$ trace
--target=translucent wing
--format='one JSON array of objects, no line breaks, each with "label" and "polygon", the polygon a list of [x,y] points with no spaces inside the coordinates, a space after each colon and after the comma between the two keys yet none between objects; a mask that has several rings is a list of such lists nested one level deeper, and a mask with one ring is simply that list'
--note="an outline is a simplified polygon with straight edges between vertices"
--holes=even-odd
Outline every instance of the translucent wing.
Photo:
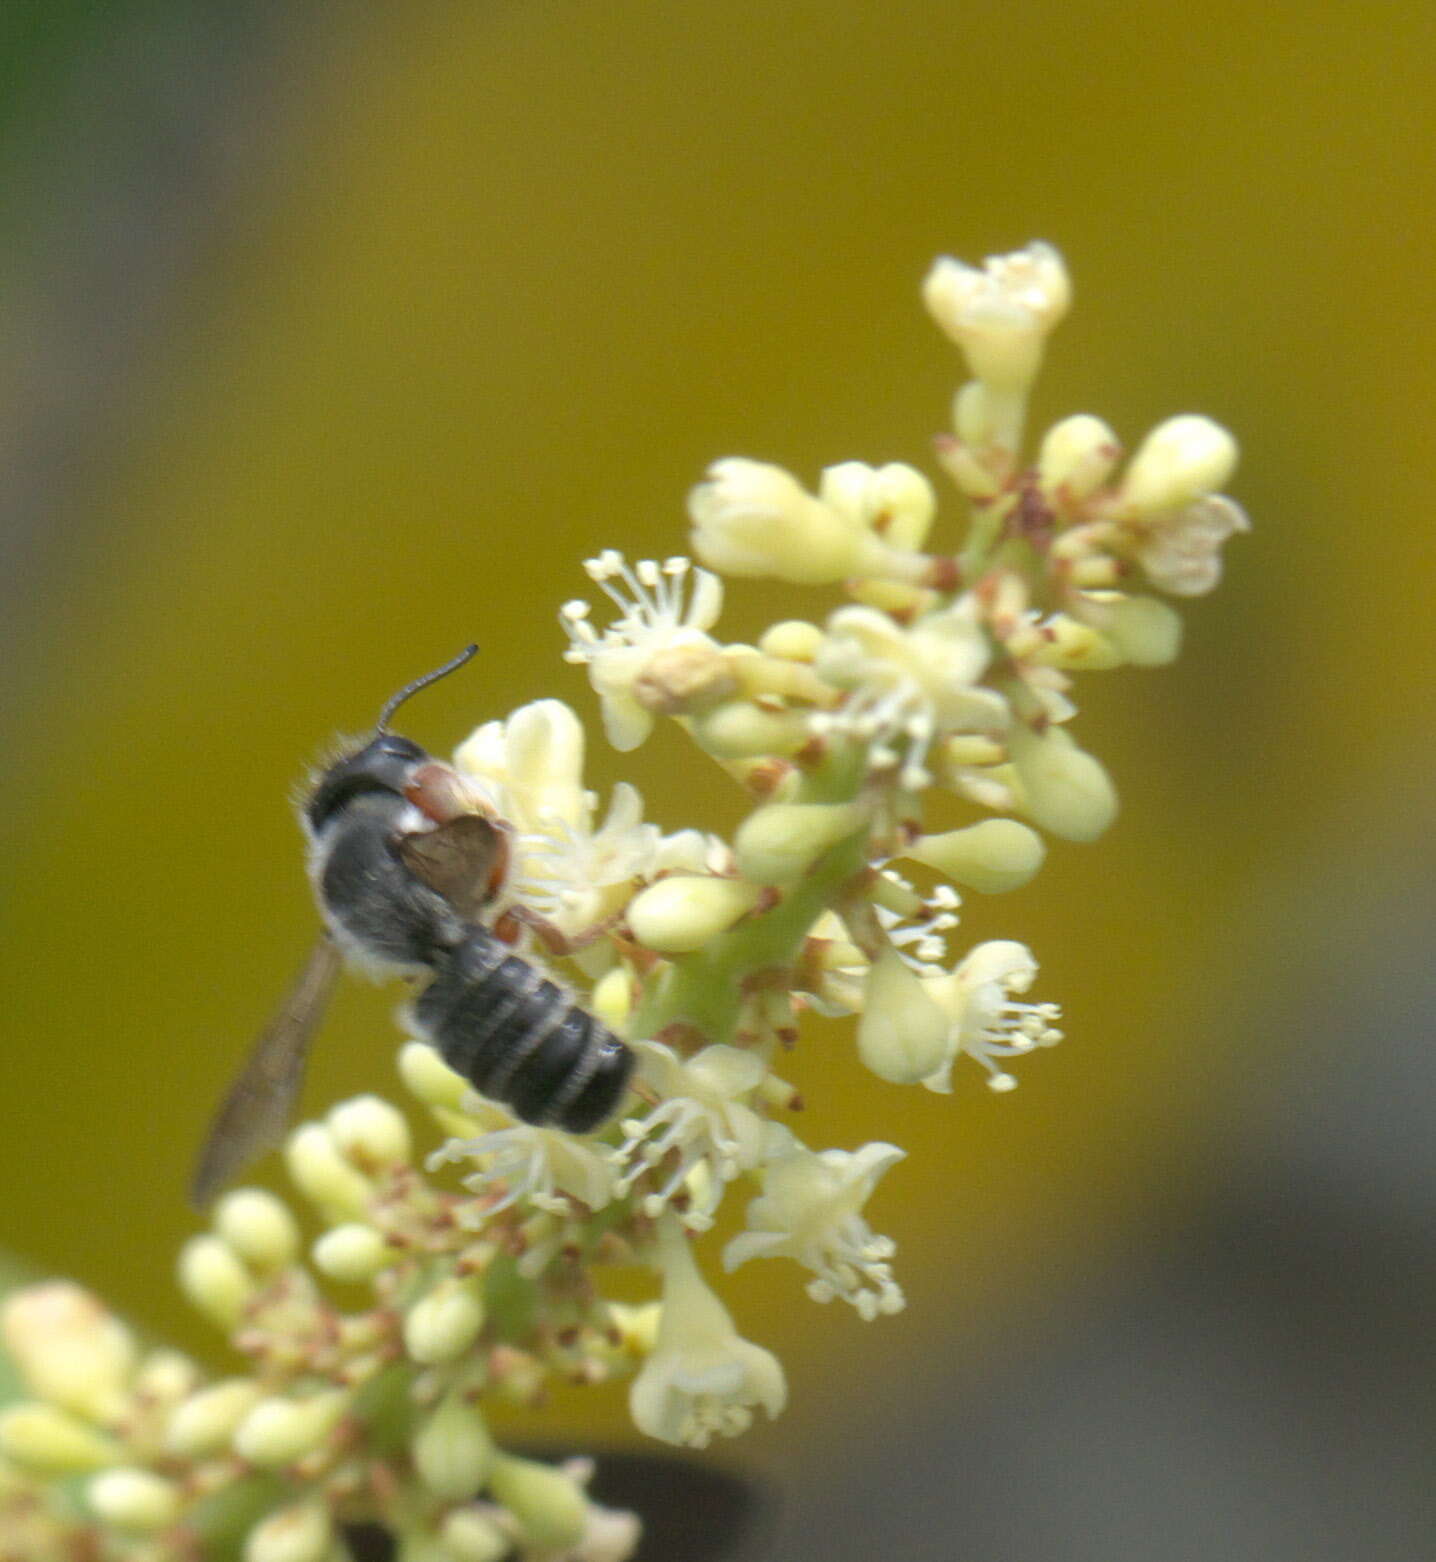
[{"label": "translucent wing", "polygon": [[281,1141],[303,1082],[307,1050],[324,1013],[343,959],[326,935],[320,937],[277,1013],[259,1037],[241,1071],[218,1108],[197,1161],[189,1192],[193,1206],[205,1207],[228,1181],[258,1156]]},{"label": "translucent wing", "polygon": [[402,835],[398,843],[399,857],[411,874],[444,898],[461,917],[475,922],[502,882],[508,854],[506,831],[482,815],[466,812],[431,830]]}]

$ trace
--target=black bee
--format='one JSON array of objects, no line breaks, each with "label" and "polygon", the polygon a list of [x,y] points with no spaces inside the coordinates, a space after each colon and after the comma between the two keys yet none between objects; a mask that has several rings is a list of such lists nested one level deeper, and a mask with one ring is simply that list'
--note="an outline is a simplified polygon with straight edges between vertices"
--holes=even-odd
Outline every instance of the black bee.
[{"label": "black bee", "polygon": [[504,883],[509,857],[507,828],[474,811],[455,772],[413,742],[388,730],[390,718],[409,697],[466,663],[477,649],[473,647],[399,691],[384,705],[371,740],[328,764],[300,806],[309,873],[325,928],[293,987],[220,1106],[199,1157],[190,1195],[201,1207],[252,1158],[281,1140],[301,1085],[308,1048],[344,962],[376,974],[429,978],[412,1007],[417,1027],[451,1067],[522,1120],[579,1133],[594,1129],[618,1108],[634,1066],[631,1049],[479,920]]}]

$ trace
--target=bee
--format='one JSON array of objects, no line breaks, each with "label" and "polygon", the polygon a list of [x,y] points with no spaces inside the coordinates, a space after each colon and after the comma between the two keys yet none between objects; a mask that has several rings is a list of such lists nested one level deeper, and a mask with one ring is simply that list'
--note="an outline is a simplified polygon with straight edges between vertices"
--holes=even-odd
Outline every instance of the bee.
[{"label": "bee", "polygon": [[508,827],[475,811],[456,772],[389,728],[392,717],[411,696],[464,665],[478,649],[470,645],[457,657],[399,690],[383,707],[371,738],[328,764],[299,805],[310,879],[324,927],[301,972],[221,1103],[199,1155],[191,1187],[192,1202],[201,1208],[252,1159],[281,1140],[300,1090],[307,1051],[345,963],[380,978],[400,976],[425,982],[411,1009],[416,1028],[456,1072],[523,1121],[581,1133],[594,1129],[618,1109],[633,1070],[634,1054],[624,1043],[480,919],[505,883],[510,857]]}]

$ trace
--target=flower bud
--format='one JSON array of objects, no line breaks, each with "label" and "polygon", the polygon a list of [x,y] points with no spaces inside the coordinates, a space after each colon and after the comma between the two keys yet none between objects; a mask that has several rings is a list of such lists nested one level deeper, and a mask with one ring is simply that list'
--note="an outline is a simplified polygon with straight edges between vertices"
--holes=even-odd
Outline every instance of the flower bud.
[{"label": "flower bud", "polygon": [[526,1545],[537,1550],[564,1552],[576,1545],[584,1530],[588,1505],[583,1489],[574,1479],[551,1466],[507,1455],[499,1455],[493,1466],[489,1483],[491,1496],[513,1514],[521,1527]]},{"label": "flower bud", "polygon": [[272,1514],[255,1527],[247,1537],[242,1562],[326,1562],[334,1536],[333,1524],[327,1507],[320,1500],[297,1503]]},{"label": "flower bud", "polygon": [[1063,838],[1076,841],[1095,840],[1111,823],[1117,811],[1117,798],[1111,781],[1101,763],[1078,747],[1063,728],[1052,726],[1039,735],[1020,723],[1009,734],[1009,749],[1024,809],[1038,825]]},{"label": "flower bud", "polygon": [[727,930],[755,906],[762,892],[758,886],[740,879],[727,879],[705,876],[676,875],[660,881],[641,892],[629,906],[626,917],[637,941],[660,953],[680,953],[697,949]]},{"label": "flower bud", "polygon": [[1181,646],[1182,618],[1170,605],[1152,597],[1129,596],[1116,592],[1092,592],[1083,600],[1082,617],[1097,626],[1114,645],[1127,663],[1137,666],[1167,665],[1175,659]]},{"label": "flower bud", "polygon": [[354,1218],[363,1215],[374,1190],[371,1182],[341,1154],[329,1129],[322,1123],[308,1123],[297,1129],[286,1142],[284,1153],[289,1175],[301,1192],[330,1219]]},{"label": "flower bud", "polygon": [[925,541],[936,512],[936,493],[924,474],[903,463],[890,463],[877,469],[857,460],[826,467],[821,476],[819,494],[822,501],[862,526],[874,531],[891,545],[907,550],[919,549]]},{"label": "flower bud", "polygon": [[917,1083],[934,1073],[945,1062],[949,1025],[945,1013],[927,994],[920,979],[895,949],[885,950],[870,970],[865,984],[863,1013],[858,1026],[858,1050],[864,1064],[877,1076],[894,1083]]},{"label": "flower bud", "polygon": [[445,1552],[457,1562],[502,1562],[512,1554],[513,1540],[499,1527],[488,1513],[472,1508],[455,1508],[447,1515],[441,1527],[440,1536]]},{"label": "flower bud", "polygon": [[1076,503],[1090,497],[1110,476],[1121,456],[1121,445],[1114,431],[1102,419],[1086,414],[1078,414],[1067,418],[1054,425],[1043,438],[1038,459],[1038,477],[1043,490],[1058,499]]},{"label": "flower bud", "polygon": [[189,1459],[204,1458],[228,1447],[239,1424],[259,1400],[261,1392],[257,1384],[247,1379],[229,1379],[214,1384],[193,1394],[176,1407],[169,1418],[164,1435],[164,1450],[175,1457]]},{"label": "flower bud", "polygon": [[1016,820],[996,817],[962,829],[924,836],[905,851],[906,856],[929,865],[956,882],[984,893],[998,893],[1018,888],[1030,881],[1043,863],[1046,847],[1038,833]]},{"label": "flower bud", "polygon": [[369,1094],[353,1098],[333,1108],[327,1115],[326,1124],[340,1153],[361,1170],[371,1173],[410,1162],[412,1151],[411,1137],[407,1122],[397,1108],[376,1095]]},{"label": "flower bud", "polygon": [[187,1241],[179,1252],[178,1277],[182,1291],[194,1306],[222,1328],[228,1330],[236,1325],[255,1290],[254,1279],[233,1249],[222,1237],[202,1234]]},{"label": "flower bud", "polygon": [[1044,621],[1033,637],[1033,645],[1021,647],[1020,659],[1028,664],[1070,670],[1108,670],[1121,665],[1122,658],[1113,642],[1096,628],[1064,613],[1057,613]]},{"label": "flower bud", "polygon": [[767,577],[799,584],[831,584],[855,575],[897,573],[901,579],[920,571],[921,561],[886,546],[863,524],[804,491],[791,475],[775,465],[730,457],[710,465],[706,480],[691,491],[688,506],[693,525],[693,545],[704,562],[728,575]]},{"label": "flower bud", "polygon": [[427,1105],[458,1110],[471,1087],[465,1079],[445,1063],[436,1049],[429,1043],[415,1040],[406,1043],[399,1052],[398,1065],[402,1081],[412,1094]]},{"label": "flower bud", "polygon": [[414,1437],[412,1449],[415,1466],[424,1484],[438,1496],[457,1501],[474,1495],[486,1484],[496,1451],[478,1409],[466,1403],[460,1391],[451,1391],[425,1421]]},{"label": "flower bud", "polygon": [[305,1399],[267,1398],[254,1405],[237,1428],[233,1441],[234,1451],[251,1463],[268,1468],[277,1468],[293,1463],[320,1446],[344,1413],[349,1397],[345,1390],[322,1390]]},{"label": "flower bud", "polygon": [[411,1358],[420,1363],[430,1365],[451,1361],[464,1354],[473,1344],[484,1322],[485,1313],[479,1282],[471,1277],[447,1277],[438,1281],[409,1311],[404,1320],[403,1331],[405,1346]]},{"label": "flower bud", "polygon": [[140,1535],[152,1533],[172,1523],[178,1515],[180,1504],[178,1491],[171,1482],[143,1469],[123,1467],[106,1471],[94,1477],[87,1485],[85,1494],[87,1505],[105,1525],[129,1534]]},{"label": "flower bud", "polygon": [[161,1407],[174,1405],[196,1389],[201,1379],[201,1372],[197,1365],[181,1352],[165,1348],[150,1351],[141,1361],[131,1383],[131,1393]]},{"label": "flower bud", "polygon": [[300,1234],[293,1216],[287,1207],[273,1194],[258,1189],[242,1188],[225,1195],[217,1205],[214,1215],[214,1229],[250,1268],[260,1273],[272,1272],[293,1262],[299,1250]]},{"label": "flower bud", "polygon": [[811,733],[803,714],[796,710],[768,710],[749,700],[737,699],[722,703],[693,718],[693,736],[704,750],[720,759],[742,759],[760,756],[787,756],[795,753],[809,741]]},{"label": "flower bud", "polygon": [[1152,514],[1178,509],[1224,486],[1237,465],[1238,445],[1232,435],[1215,421],[1201,415],[1187,414],[1167,419],[1148,435],[1127,467],[1121,487],[1121,497],[1127,507],[1139,514]]},{"label": "flower bud", "polygon": [[372,1279],[396,1259],[397,1253],[374,1227],[357,1222],[336,1226],[324,1234],[312,1245],[311,1256],[316,1266],[331,1278],[344,1283],[363,1283]]},{"label": "flower bud", "polygon": [[980,270],[946,256],[937,259],[923,283],[923,299],[941,329],[961,348],[976,378],[1002,391],[1025,390],[1037,373],[1045,338],[1065,313],[1072,293],[1062,257],[1050,245],[1034,242],[1021,251],[988,258]]},{"label": "flower bud", "polygon": [[611,1029],[623,1034],[633,1007],[633,975],[627,966],[620,964],[610,969],[594,984],[589,997],[589,1007],[592,1013]]},{"label": "flower bud", "polygon": [[765,654],[787,660],[810,663],[814,660],[825,639],[822,629],[815,624],[801,620],[785,620],[770,626],[759,639],[758,648]]},{"label": "flower bud", "polygon": [[126,1385],[135,1367],[137,1348],[133,1335],[96,1297],[73,1283],[58,1280],[21,1288],[6,1298],[0,1323],[5,1344],[28,1388],[38,1396],[83,1417],[103,1421],[113,1417],[123,1402]]},{"label": "flower bud", "polygon": [[116,1445],[85,1422],[48,1403],[22,1402],[0,1411],[0,1454],[21,1468],[38,1475],[63,1475],[91,1471],[112,1463],[119,1454]]},{"label": "flower bud", "polygon": [[738,869],[747,878],[757,884],[785,884],[802,876],[825,852],[863,828],[869,815],[861,804],[793,804],[775,803],[758,809],[744,821],[737,831],[734,846]]}]

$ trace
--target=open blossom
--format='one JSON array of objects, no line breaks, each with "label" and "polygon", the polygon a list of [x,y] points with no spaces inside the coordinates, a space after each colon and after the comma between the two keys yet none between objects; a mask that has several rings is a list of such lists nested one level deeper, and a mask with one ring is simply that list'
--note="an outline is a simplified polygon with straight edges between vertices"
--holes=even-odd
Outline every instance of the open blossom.
[{"label": "open blossom", "polygon": [[636,1425],[645,1433],[668,1443],[704,1447],[714,1437],[741,1434],[751,1423],[755,1406],[775,1417],[786,1403],[786,1385],[781,1366],[771,1353],[739,1337],[726,1309],[702,1279],[682,1231],[674,1220],[664,1221],[660,1235],[659,1261],[664,1277],[662,1310],[655,1348],[630,1389],[630,1408]]},{"label": "open blossom", "polygon": [[615,1155],[622,1172],[617,1191],[624,1194],[649,1172],[664,1179],[643,1198],[645,1213],[658,1215],[680,1194],[688,1202],[681,1218],[690,1229],[708,1229],[727,1183],[759,1163],[771,1128],[745,1100],[763,1080],[767,1068],[757,1056],[726,1045],[709,1046],[685,1063],[661,1043],[640,1043],[641,1075],[651,1082],[661,1100],[645,1117],[624,1122],[625,1143]]},{"label": "open blossom", "polygon": [[901,763],[901,784],[918,789],[929,781],[926,765],[929,748],[937,737],[956,732],[1001,732],[1010,720],[1006,704],[998,692],[977,686],[993,655],[991,644],[979,620],[978,606],[971,594],[963,594],[952,606],[926,615],[907,628],[877,608],[855,605],[838,609],[828,620],[827,635],[814,666],[823,679],[850,692],[847,702],[838,711],[817,713],[811,720],[816,731],[849,733],[871,741],[870,762],[880,768]]},{"label": "open blossom", "polygon": [[692,570],[688,559],[644,560],[630,567],[621,553],[609,549],[585,565],[590,576],[620,609],[620,617],[600,633],[589,621],[590,605],[579,599],[566,604],[559,615],[571,642],[565,659],[588,666],[590,682],[599,696],[605,729],[614,748],[625,751],[639,747],[653,729],[657,714],[674,714],[731,693],[736,684],[719,645],[707,633],[720,615],[723,597],[720,580],[707,570]]},{"label": "open blossom", "polygon": [[451,1139],[427,1160],[430,1171],[445,1163],[477,1162],[480,1168],[463,1179],[465,1187],[477,1194],[499,1193],[498,1200],[485,1204],[480,1220],[522,1201],[554,1213],[568,1213],[570,1199],[593,1210],[605,1206],[613,1194],[614,1174],[610,1163],[580,1138],[561,1131],[525,1124],[518,1124],[469,1139]]},{"label": "open blossom", "polygon": [[1153,585],[1176,596],[1194,596],[1208,593],[1221,581],[1221,546],[1234,534],[1250,530],[1250,523],[1241,507],[1224,495],[1206,495],[1181,510],[1155,518],[1146,525],[1135,555]]},{"label": "open blossom", "polygon": [[1035,979],[1038,967],[1028,948],[1014,941],[996,940],[977,945],[950,975],[923,981],[926,992],[949,1016],[947,1055],[941,1066],[922,1082],[930,1089],[944,1094],[951,1090],[951,1068],[958,1057],[966,1053],[988,1070],[990,1088],[1001,1093],[1013,1089],[1018,1082],[998,1061],[1058,1043],[1063,1033],[1054,1026],[1061,1010],[1054,1003],[1029,1003],[1019,1000]]},{"label": "open blossom", "polygon": [[616,784],[603,823],[595,827],[596,797],[583,786],[584,732],[574,712],[564,703],[549,698],[522,707],[506,721],[482,725],[455,753],[455,765],[466,784],[501,818],[514,827],[508,894],[565,934],[574,936],[591,928],[623,907],[637,881],[656,870],[664,852],[658,826],[642,821],[643,801],[636,788],[627,783]]},{"label": "open blossom", "polygon": [[849,1302],[865,1320],[902,1310],[903,1293],[893,1278],[889,1261],[896,1248],[889,1238],[873,1235],[860,1213],[882,1175],[906,1153],[890,1143],[869,1143],[854,1153],[833,1149],[815,1153],[790,1138],[786,1152],[767,1162],[763,1172],[763,1191],[747,1208],[747,1230],[730,1240],[724,1250],[724,1267],[730,1271],[756,1257],[789,1256],[814,1274],[807,1293],[821,1303],[837,1297]]}]

